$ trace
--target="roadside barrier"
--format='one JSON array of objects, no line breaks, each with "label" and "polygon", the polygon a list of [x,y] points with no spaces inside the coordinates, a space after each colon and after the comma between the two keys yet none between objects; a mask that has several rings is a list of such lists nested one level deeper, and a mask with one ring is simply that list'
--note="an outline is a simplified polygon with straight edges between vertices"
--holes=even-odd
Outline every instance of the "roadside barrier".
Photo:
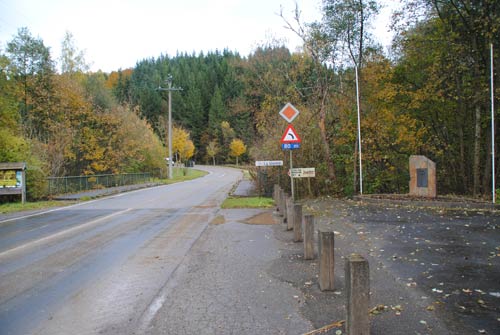
[{"label": "roadside barrier", "polygon": [[[345,323],[347,335],[370,335],[370,329],[370,286],[369,263],[365,258],[358,254],[351,254],[345,259],[346,310],[347,314],[346,320],[339,321],[304,334],[309,335],[324,333],[331,329],[340,327]],[[315,259],[314,247],[315,215],[303,215],[302,205],[293,203],[293,200],[278,186],[276,185],[274,194],[278,209],[288,230],[293,230],[294,243],[303,241],[305,261]],[[335,267],[335,232],[321,227],[318,231],[319,283],[320,291],[331,291],[335,289],[334,281]]]},{"label": "roadside barrier", "polygon": [[335,232],[323,229],[318,230],[319,256],[319,285],[321,291],[330,290],[334,290],[334,233]]},{"label": "roadside barrier", "polygon": [[129,173],[127,174],[109,174],[95,175],[77,176],[55,177],[51,177],[47,178],[48,186],[48,192],[49,196],[61,194],[74,193],[84,191],[129,185],[151,182],[153,177],[151,173]]},{"label": "roadside barrier", "polygon": [[294,206],[293,201],[291,197],[287,195],[286,202],[286,206],[287,230],[291,230],[293,229],[294,213],[293,204]]},{"label": "roadside barrier", "polygon": [[283,219],[282,223],[286,223],[286,217],[287,213],[286,208],[286,198],[287,196],[284,190],[282,188],[280,191],[280,203],[281,215]]},{"label": "roadside barrier", "polygon": [[347,315],[347,321],[346,326],[347,330],[347,334],[354,335],[368,335],[370,332],[369,307],[370,298],[369,295],[370,290],[369,267],[368,261],[359,254],[352,254],[346,258],[345,265],[346,292],[347,299],[346,303]]},{"label": "roadside barrier", "polygon": [[303,241],[302,232],[302,224],[303,220],[302,213],[302,205],[300,204],[293,204],[293,222],[292,222],[294,234],[294,242],[299,242]]},{"label": "roadside barrier", "polygon": [[273,189],[273,194],[272,196],[274,201],[276,205],[276,211],[280,211],[279,205],[280,205],[279,201],[279,197],[280,187],[278,184],[274,184]]},{"label": "roadside barrier", "polygon": [[314,228],[315,220],[314,215],[305,215],[304,218],[304,259],[307,260],[313,260],[315,255],[314,252]]}]

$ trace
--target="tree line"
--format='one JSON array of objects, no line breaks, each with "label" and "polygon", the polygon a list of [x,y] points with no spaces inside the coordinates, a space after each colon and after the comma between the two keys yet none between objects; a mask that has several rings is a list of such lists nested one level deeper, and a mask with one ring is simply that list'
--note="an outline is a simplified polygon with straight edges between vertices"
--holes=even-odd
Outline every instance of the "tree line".
[{"label": "tree line", "polygon": [[[183,138],[175,151],[179,160],[192,159],[202,163],[221,164],[239,161],[288,159],[288,152],[281,150],[279,140],[287,125],[277,113],[289,101],[302,112],[293,124],[302,138],[302,147],[294,152],[294,167],[316,167],[316,178],[297,184],[300,193],[314,195],[349,195],[359,192],[357,117],[359,91],[359,102],[364,193],[408,192],[408,157],[414,154],[425,155],[437,163],[438,192],[487,196],[491,187],[491,131],[489,78],[490,68],[490,44],[499,51],[500,8],[496,1],[486,0],[475,2],[463,0],[406,0],[392,22],[395,36],[389,57],[374,41],[367,28],[379,8],[377,1],[323,0],[323,19],[310,23],[301,23],[299,10],[290,17],[282,15],[285,24],[303,40],[303,49],[292,52],[279,42],[270,42],[256,48],[250,55],[243,57],[236,52],[226,50],[195,54],[180,53],[174,56],[163,55],[138,61],[135,67],[108,73],[90,73],[69,34],[63,43],[60,72],[56,71],[48,49],[26,29],[21,29],[0,56],[0,75],[0,161],[27,161],[35,176],[147,171],[164,168],[167,104],[165,80],[171,74],[174,86],[183,90],[172,92],[172,114],[177,131]],[[284,170],[270,168],[262,172],[270,180],[280,180],[286,188]],[[493,56],[497,65],[500,58],[497,51]]]}]

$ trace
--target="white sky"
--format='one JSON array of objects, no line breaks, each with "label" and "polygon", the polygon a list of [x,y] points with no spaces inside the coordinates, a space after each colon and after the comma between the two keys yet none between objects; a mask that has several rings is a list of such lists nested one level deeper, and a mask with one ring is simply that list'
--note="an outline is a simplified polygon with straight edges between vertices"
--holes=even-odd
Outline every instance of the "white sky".
[{"label": "white sky", "polygon": [[[320,5],[322,0],[65,0],[0,0],[0,48],[5,49],[6,42],[10,41],[17,33],[18,28],[27,26],[33,36],[42,38],[44,44],[50,48],[53,59],[57,60],[60,54],[61,44],[66,31],[72,32],[77,49],[84,50],[86,58],[93,71],[102,70],[106,72],[135,66],[136,62],[145,58],[155,58],[164,53],[174,57],[177,52],[203,52],[227,49],[238,52],[245,57],[254,50],[256,46],[272,38],[285,39],[289,48],[294,51],[300,42],[293,33],[284,28],[284,22],[278,15],[281,5],[287,18],[292,19],[296,2],[301,10],[303,22],[312,22],[321,19]],[[386,26],[387,15],[386,10],[381,21],[377,21],[377,35],[383,37],[382,43],[386,45],[390,43]]]}]

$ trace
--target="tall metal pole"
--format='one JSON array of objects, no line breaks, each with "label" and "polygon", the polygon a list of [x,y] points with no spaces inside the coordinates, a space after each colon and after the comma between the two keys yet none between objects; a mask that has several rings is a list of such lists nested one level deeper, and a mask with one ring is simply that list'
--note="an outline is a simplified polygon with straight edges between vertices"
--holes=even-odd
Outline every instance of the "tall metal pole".
[{"label": "tall metal pole", "polygon": [[363,184],[362,163],[362,152],[360,122],[360,104],[359,87],[358,68],[356,64],[355,65],[356,84],[357,106],[357,116],[358,122],[357,126],[358,134],[358,145],[359,157],[359,161],[360,193],[362,196],[363,192]]},{"label": "tall metal pole", "polygon": [[492,153],[491,151],[492,157],[492,200],[494,204],[496,201],[496,192],[495,169],[495,129],[494,106],[494,72],[493,45],[494,44],[490,43],[490,60],[491,62],[490,67],[491,73],[490,77],[491,83],[491,147]]},{"label": "tall metal pole", "polygon": [[168,154],[169,160],[168,175],[168,179],[172,179],[173,178],[172,165],[172,129],[171,108],[171,103],[172,81],[172,76],[169,76],[167,80],[168,80],[168,86],[169,84],[168,91]]},{"label": "tall metal pole", "polygon": [[293,202],[295,200],[294,183],[293,172],[292,174],[293,166],[292,153],[292,149],[290,149],[290,170],[291,188],[291,197]]}]

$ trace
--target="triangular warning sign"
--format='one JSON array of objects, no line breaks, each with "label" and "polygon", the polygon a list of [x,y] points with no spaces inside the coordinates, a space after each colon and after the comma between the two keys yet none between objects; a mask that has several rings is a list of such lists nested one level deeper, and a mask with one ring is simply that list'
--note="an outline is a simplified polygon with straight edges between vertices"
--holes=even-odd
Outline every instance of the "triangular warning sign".
[{"label": "triangular warning sign", "polygon": [[284,133],[281,139],[281,143],[301,143],[301,140],[296,131],[292,125],[293,124],[289,124]]}]

